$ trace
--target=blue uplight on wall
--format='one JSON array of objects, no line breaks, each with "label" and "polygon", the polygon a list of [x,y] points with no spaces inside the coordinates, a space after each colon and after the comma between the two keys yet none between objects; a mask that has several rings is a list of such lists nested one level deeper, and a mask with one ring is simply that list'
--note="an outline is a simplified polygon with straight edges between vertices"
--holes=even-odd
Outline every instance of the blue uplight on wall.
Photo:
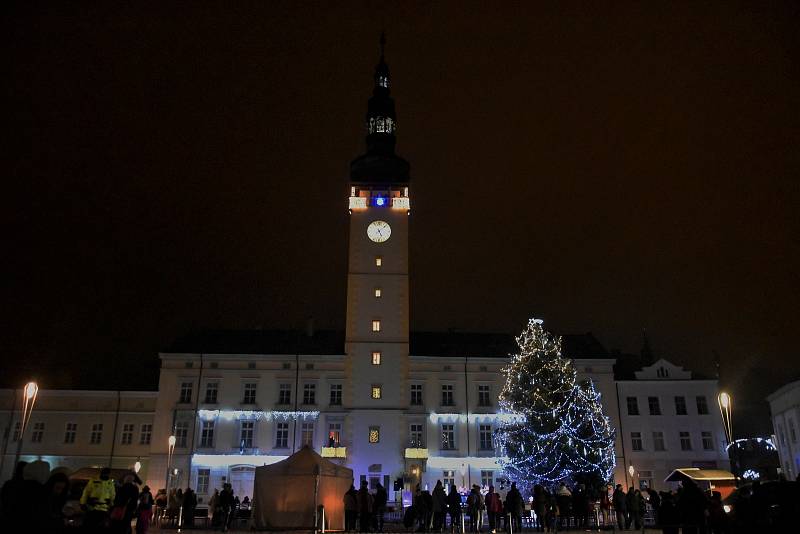
[{"label": "blue uplight on wall", "polygon": [[376,197],[375,200],[375,204],[378,206],[384,206],[386,203],[386,198],[382,197]]}]

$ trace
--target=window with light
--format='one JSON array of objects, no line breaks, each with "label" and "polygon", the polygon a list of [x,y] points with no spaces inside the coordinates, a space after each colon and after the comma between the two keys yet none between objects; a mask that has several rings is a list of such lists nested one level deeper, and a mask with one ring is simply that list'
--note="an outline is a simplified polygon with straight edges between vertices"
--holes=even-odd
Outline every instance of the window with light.
[{"label": "window with light", "polygon": [[375,288],[374,293],[375,298],[381,298],[382,294],[382,292],[381,288]]},{"label": "window with light", "polygon": [[368,434],[369,443],[376,444],[374,443],[379,443],[380,439],[380,426],[370,426],[369,429],[369,436]]},{"label": "window with light", "polygon": [[373,320],[372,323],[372,331],[375,332],[380,332],[381,328],[381,321],[379,320]]},{"label": "window with light", "polygon": [[378,256],[375,259],[375,264],[377,267],[381,267],[382,265],[382,257]]},{"label": "window with light", "polygon": [[375,365],[380,365],[381,363],[381,352],[377,351],[373,352],[372,353],[372,364]]},{"label": "window with light", "polygon": [[372,385],[371,391],[371,395],[373,399],[380,399],[382,396],[382,389],[380,385]]}]

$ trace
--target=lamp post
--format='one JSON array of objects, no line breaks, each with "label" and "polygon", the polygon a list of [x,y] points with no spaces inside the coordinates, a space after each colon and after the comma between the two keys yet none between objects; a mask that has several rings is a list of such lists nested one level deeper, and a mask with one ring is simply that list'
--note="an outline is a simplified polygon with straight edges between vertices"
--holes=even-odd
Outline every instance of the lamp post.
[{"label": "lamp post", "polygon": [[628,472],[630,476],[631,480],[631,486],[636,487],[634,475],[635,473],[635,469],[633,465],[628,466]]},{"label": "lamp post", "polygon": [[737,448],[733,440],[732,427],[732,398],[730,394],[724,391],[718,394],[718,403],[723,423],[724,430],[727,442],[726,451],[729,451],[733,445],[733,453],[729,453],[729,458],[731,461],[731,469],[738,484],[738,477],[736,472],[737,468],[736,462],[737,458]]},{"label": "lamp post", "polygon": [[172,457],[176,443],[176,435],[170,435],[168,439],[168,453],[166,475],[165,486],[165,490],[169,496],[169,485],[170,481],[171,465]]},{"label": "lamp post", "polygon": [[36,382],[31,381],[26,384],[23,389],[23,408],[21,413],[20,430],[15,457],[13,465],[15,470],[21,454],[22,444],[25,430],[30,420],[34,405],[38,395],[38,386]]}]

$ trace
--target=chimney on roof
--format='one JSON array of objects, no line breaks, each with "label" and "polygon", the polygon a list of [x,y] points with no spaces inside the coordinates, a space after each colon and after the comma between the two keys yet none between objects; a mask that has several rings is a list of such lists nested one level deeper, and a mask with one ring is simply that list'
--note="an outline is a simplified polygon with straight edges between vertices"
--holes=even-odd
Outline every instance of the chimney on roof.
[{"label": "chimney on roof", "polygon": [[308,317],[306,323],[306,335],[310,338],[314,336],[314,318],[312,317]]}]

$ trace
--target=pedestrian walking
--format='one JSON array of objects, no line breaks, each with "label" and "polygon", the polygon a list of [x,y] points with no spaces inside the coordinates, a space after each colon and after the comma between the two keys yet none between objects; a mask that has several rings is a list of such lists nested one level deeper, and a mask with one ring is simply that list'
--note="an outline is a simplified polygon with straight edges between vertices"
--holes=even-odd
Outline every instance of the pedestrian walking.
[{"label": "pedestrian walking", "polygon": [[219,495],[218,502],[219,502],[220,526],[225,533],[228,529],[233,519],[233,515],[235,510],[235,496],[231,484],[225,483],[222,490]]},{"label": "pedestrian walking", "polygon": [[450,531],[454,533],[461,531],[461,527],[460,523],[461,519],[461,496],[458,491],[455,484],[451,484],[449,493],[447,497],[447,508],[450,519]]},{"label": "pedestrian walking", "polygon": [[480,529],[480,520],[484,503],[483,498],[480,492],[480,488],[478,485],[474,484],[467,499],[467,507],[470,518],[470,532],[478,532]]},{"label": "pedestrian walking", "polygon": [[372,522],[373,496],[369,493],[367,481],[363,480],[360,488],[357,494],[359,521],[360,532],[369,532]]},{"label": "pedestrian walking", "polygon": [[496,534],[499,515],[502,514],[502,502],[499,494],[495,492],[495,487],[491,484],[484,500],[489,523],[489,529],[491,534]]},{"label": "pedestrian walking", "polygon": [[136,510],[136,534],[147,534],[150,526],[153,513],[154,500],[150,490],[149,486],[145,485],[140,493]]},{"label": "pedestrian walking", "polygon": [[345,530],[349,532],[356,530],[356,522],[358,514],[358,508],[357,493],[353,485],[351,485],[349,490],[344,494],[343,499],[345,514]]},{"label": "pedestrian walking", "polygon": [[515,483],[517,482],[512,482],[511,486],[506,496],[506,514],[510,516],[511,520],[511,528],[516,532],[520,532],[522,528],[521,517],[524,506],[523,498]]},{"label": "pedestrian walking", "polygon": [[388,498],[388,493],[382,484],[378,481],[374,498],[374,527],[377,532],[383,532],[384,526],[384,515],[385,515]]},{"label": "pedestrian walking", "polygon": [[115,494],[114,503],[110,513],[110,531],[116,534],[130,534],[131,530],[131,523],[137,507],[139,492],[138,484],[142,482],[135,473],[131,471],[124,474],[122,480],[122,484]]},{"label": "pedestrian walking", "polygon": [[627,520],[627,516],[626,495],[621,484],[617,484],[612,497],[612,502],[616,517],[617,525],[620,530],[624,530]]}]

